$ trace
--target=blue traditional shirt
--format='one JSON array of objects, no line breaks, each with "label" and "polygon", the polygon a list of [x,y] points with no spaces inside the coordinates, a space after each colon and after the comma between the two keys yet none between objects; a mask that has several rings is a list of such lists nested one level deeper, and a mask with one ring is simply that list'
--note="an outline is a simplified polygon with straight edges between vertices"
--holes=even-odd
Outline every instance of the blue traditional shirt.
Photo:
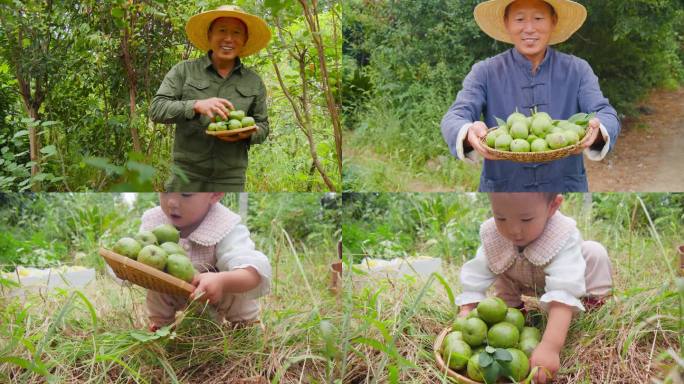
[{"label": "blue traditional shirt", "polygon": [[[532,63],[514,48],[486,60],[476,63],[464,80],[462,89],[441,122],[442,134],[454,156],[464,160],[463,144],[469,127],[483,116],[485,124],[489,127],[498,126],[495,117],[503,119],[517,110],[528,117],[535,106],[539,112],[546,112],[554,119],[567,119],[578,112],[595,113],[601,124],[600,128],[605,144],[600,150],[590,149],[585,152],[591,160],[601,160],[614,145],[620,129],[620,123],[615,110],[601,92],[596,76],[587,62],[577,57],[559,52],[549,47],[536,73],[532,73]],[[480,181],[480,191],[488,192],[495,191],[521,192],[534,191],[563,192],[588,192],[588,185],[582,155],[574,155],[558,160],[545,163],[523,163],[501,160],[494,161],[485,159]]]}]

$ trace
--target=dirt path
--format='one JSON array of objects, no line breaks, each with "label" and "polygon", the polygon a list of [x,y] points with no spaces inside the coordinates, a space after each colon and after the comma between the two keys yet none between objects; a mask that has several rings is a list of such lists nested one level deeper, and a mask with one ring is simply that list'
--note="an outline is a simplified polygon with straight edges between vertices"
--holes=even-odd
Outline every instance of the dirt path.
[{"label": "dirt path", "polygon": [[585,161],[591,191],[646,192],[684,192],[684,88],[674,91],[664,91],[660,90],[652,92],[643,104],[646,113],[638,118],[623,121],[622,130],[614,150],[601,162]]}]

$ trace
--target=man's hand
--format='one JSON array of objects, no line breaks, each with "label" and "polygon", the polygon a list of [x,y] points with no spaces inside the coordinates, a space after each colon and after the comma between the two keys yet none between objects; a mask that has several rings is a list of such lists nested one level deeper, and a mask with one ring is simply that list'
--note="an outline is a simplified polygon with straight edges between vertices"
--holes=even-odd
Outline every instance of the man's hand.
[{"label": "man's hand", "polygon": [[[600,121],[596,118],[592,118],[588,123],[587,130],[586,134],[590,136],[589,137],[586,142],[580,145],[576,150],[571,153],[573,154],[580,154],[587,148],[588,148],[594,144],[599,136],[600,132]],[[603,141],[603,137],[601,135],[600,141]]]},{"label": "man's hand", "polygon": [[458,317],[464,317],[468,315],[468,313],[472,311],[477,305],[477,303],[473,303],[469,304],[465,304],[460,307],[460,311],[459,312]]},{"label": "man's hand", "polygon": [[201,100],[197,100],[194,105],[193,108],[196,113],[202,114],[207,116],[213,120],[215,115],[221,116],[220,117],[225,120],[228,120],[229,110],[233,110],[235,109],[231,102],[225,99],[213,97],[208,99]]},{"label": "man's hand", "polygon": [[491,160],[498,160],[495,156],[491,155],[483,145],[479,139],[487,135],[488,130],[485,124],[481,121],[475,121],[468,130],[467,140],[471,147],[479,153],[485,158]]},{"label": "man's hand", "polygon": [[224,276],[223,274],[211,272],[196,274],[193,279],[192,284],[196,287],[191,295],[191,299],[195,299],[203,291],[204,295],[198,299],[208,301],[212,304],[215,305],[222,301],[224,293]]},{"label": "man's hand", "polygon": [[530,358],[530,367],[540,367],[540,368],[535,375],[533,382],[543,384],[551,381],[560,367],[560,360],[559,351],[551,345],[542,341],[534,350]]}]

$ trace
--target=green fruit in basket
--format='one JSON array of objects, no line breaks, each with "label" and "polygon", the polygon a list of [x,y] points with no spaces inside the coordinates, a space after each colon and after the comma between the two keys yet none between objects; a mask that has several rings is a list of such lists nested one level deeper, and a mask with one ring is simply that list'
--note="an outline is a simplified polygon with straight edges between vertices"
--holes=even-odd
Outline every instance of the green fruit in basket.
[{"label": "green fruit in basket", "polygon": [[522,380],[528,375],[530,367],[529,366],[529,360],[526,354],[522,351],[518,349],[514,348],[508,348],[507,351],[512,355],[512,360],[508,362],[503,362],[503,365],[507,366],[510,372],[510,376],[517,382]]},{"label": "green fruit in basket", "polygon": [[152,232],[156,237],[159,244],[164,244],[162,243],[169,242],[178,243],[179,239],[180,239],[179,232],[175,227],[169,224],[163,224],[153,228]]},{"label": "green fruit in basket", "polygon": [[479,315],[477,310],[476,308],[472,310],[471,310],[466,317],[466,319],[471,318],[479,318]]},{"label": "green fruit in basket", "polygon": [[207,131],[216,131],[217,129],[218,124],[216,123],[210,123],[207,128]]},{"label": "green fruit in basket", "polygon": [[459,370],[465,367],[472,354],[472,349],[464,340],[457,337],[459,335],[454,335],[454,331],[445,338],[442,350],[442,356],[446,364],[453,370]]},{"label": "green fruit in basket", "polygon": [[487,332],[487,326],[483,320],[478,318],[468,318],[465,323],[462,332],[464,341],[465,341],[472,347],[476,347],[483,344],[486,338]]},{"label": "green fruit in basket", "polygon": [[510,145],[512,141],[512,137],[508,134],[504,133],[505,134],[501,134],[496,138],[495,145],[496,150],[507,151],[510,149]]},{"label": "green fruit in basket", "polygon": [[161,247],[154,245],[147,245],[139,252],[137,260],[140,262],[153,267],[159,270],[164,270],[166,265],[167,257],[167,253]]},{"label": "green fruit in basket", "polygon": [[534,152],[541,152],[546,151],[549,149],[547,141],[544,139],[536,139],[531,144],[531,151]]},{"label": "green fruit in basket", "polygon": [[214,122],[217,123],[219,123],[223,121],[223,119],[220,115],[216,115],[214,118]]},{"label": "green fruit in basket", "polygon": [[479,358],[480,354],[473,354],[470,358],[467,363],[467,376],[471,379],[478,382],[484,382],[483,371],[479,364]]},{"label": "green fruit in basket", "polygon": [[147,245],[156,245],[157,243],[157,239],[155,235],[150,231],[141,231],[135,236],[135,240],[137,240],[143,247]]},{"label": "green fruit in basket", "polygon": [[525,139],[528,137],[529,133],[528,129],[527,124],[518,121],[514,123],[510,129],[510,135],[515,139]]},{"label": "green fruit in basket", "polygon": [[455,331],[460,331],[462,332],[464,328],[466,320],[466,317],[457,317],[453,324],[452,325],[452,330]]},{"label": "green fruit in basket", "polygon": [[231,119],[228,123],[228,129],[231,130],[240,129],[242,126],[240,120],[235,119]]},{"label": "green fruit in basket", "polygon": [[534,338],[521,338],[518,348],[521,350],[529,357],[540,342],[540,341]]},{"label": "green fruit in basket", "polygon": [[186,251],[177,243],[173,242],[164,242],[159,246],[163,249],[170,255],[171,254],[181,254],[186,255]]},{"label": "green fruit in basket", "polygon": [[524,316],[520,310],[516,308],[512,308],[508,307],[506,315],[504,321],[513,324],[517,328],[519,332],[522,332],[524,328],[525,320]]},{"label": "green fruit in basket", "polygon": [[247,116],[249,117],[244,117],[241,122],[242,127],[250,127],[255,125],[255,121],[253,117],[251,117]]},{"label": "green fruit in basket", "polygon": [[245,116],[245,112],[241,110],[234,110],[230,112],[230,119],[235,119],[241,121]]},{"label": "green fruit in basket", "polygon": [[530,145],[528,141],[523,139],[515,139],[511,142],[510,146],[510,150],[513,152],[530,152]]},{"label": "green fruit in basket", "polygon": [[540,137],[538,137],[534,135],[532,134],[528,136],[526,140],[527,140],[530,145],[536,140]]},{"label": "green fruit in basket", "polygon": [[517,112],[515,112],[508,116],[507,120],[506,121],[508,127],[511,128],[515,122],[519,121],[524,123],[527,124],[527,118],[524,114]]},{"label": "green fruit in basket", "polygon": [[519,332],[515,325],[505,322],[501,322],[492,326],[487,333],[487,341],[490,346],[497,348],[510,348],[519,344]]},{"label": "green fruit in basket", "polygon": [[558,149],[564,147],[566,144],[566,139],[562,132],[560,133],[553,133],[549,134],[546,138],[546,140],[548,144],[551,149]]},{"label": "green fruit in basket", "polygon": [[506,315],[507,311],[507,307],[505,303],[500,298],[496,297],[488,297],[478,303],[477,308],[478,313],[480,318],[485,321],[488,325],[492,325],[503,321]]},{"label": "green fruit in basket", "polygon": [[228,129],[227,124],[225,121],[221,121],[223,122],[217,123],[216,131],[224,131]]},{"label": "green fruit in basket", "polygon": [[135,260],[137,256],[141,249],[141,244],[133,238],[125,237],[118,240],[115,244],[112,249],[116,253],[128,257]]},{"label": "green fruit in basket", "polygon": [[528,339],[533,339],[539,341],[541,340],[541,333],[539,329],[534,327],[525,326],[521,332],[520,334],[520,338],[521,340]]},{"label": "green fruit in basket", "polygon": [[166,268],[169,274],[170,274],[187,282],[191,282],[196,272],[189,258],[183,254],[170,254],[166,262]]},{"label": "green fruit in basket", "polygon": [[544,136],[549,133],[552,128],[552,122],[550,118],[548,119],[542,117],[538,117],[533,120],[531,127],[531,132],[535,135],[539,137]]},{"label": "green fruit in basket", "polygon": [[572,130],[567,130],[563,132],[566,141],[566,145],[572,145],[576,144],[579,140],[579,136],[578,136],[577,132],[576,132]]},{"label": "green fruit in basket", "polygon": [[491,147],[489,148],[494,148],[496,139],[501,132],[499,129],[497,129],[490,132],[486,135],[486,140],[487,146]]}]

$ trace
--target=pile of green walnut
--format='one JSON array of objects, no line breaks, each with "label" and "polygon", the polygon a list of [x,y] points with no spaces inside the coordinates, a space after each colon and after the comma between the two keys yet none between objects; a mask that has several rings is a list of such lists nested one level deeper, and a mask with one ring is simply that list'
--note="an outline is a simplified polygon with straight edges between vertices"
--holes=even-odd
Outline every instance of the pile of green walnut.
[{"label": "pile of green walnut", "polygon": [[505,378],[518,382],[528,376],[530,370],[529,357],[541,340],[541,332],[538,328],[525,326],[525,318],[519,309],[507,307],[504,301],[496,297],[490,297],[480,302],[477,307],[465,317],[459,317],[453,324],[452,331],[445,338],[440,351],[445,363],[453,370],[477,382],[494,383],[501,378]]},{"label": "pile of green walnut", "polygon": [[178,230],[170,224],[163,224],[155,228],[151,231],[140,231],[134,238],[126,237],[119,239],[111,249],[116,253],[133,259],[179,278],[190,283],[197,272],[194,268],[184,249],[178,244],[180,237]]},{"label": "pile of green walnut", "polygon": [[515,112],[504,121],[497,118],[500,127],[489,132],[486,137],[487,146],[501,151],[514,152],[543,152],[558,149],[576,144],[585,136],[588,123],[593,116],[585,113],[579,113],[566,120],[553,120],[546,112],[539,112],[527,117],[521,113]]},{"label": "pile of green walnut", "polygon": [[234,130],[242,128],[254,126],[255,122],[254,117],[246,116],[244,111],[240,110],[234,110],[230,112],[228,121],[223,120],[220,116],[215,116],[215,122],[209,124],[207,131],[217,131]]}]

